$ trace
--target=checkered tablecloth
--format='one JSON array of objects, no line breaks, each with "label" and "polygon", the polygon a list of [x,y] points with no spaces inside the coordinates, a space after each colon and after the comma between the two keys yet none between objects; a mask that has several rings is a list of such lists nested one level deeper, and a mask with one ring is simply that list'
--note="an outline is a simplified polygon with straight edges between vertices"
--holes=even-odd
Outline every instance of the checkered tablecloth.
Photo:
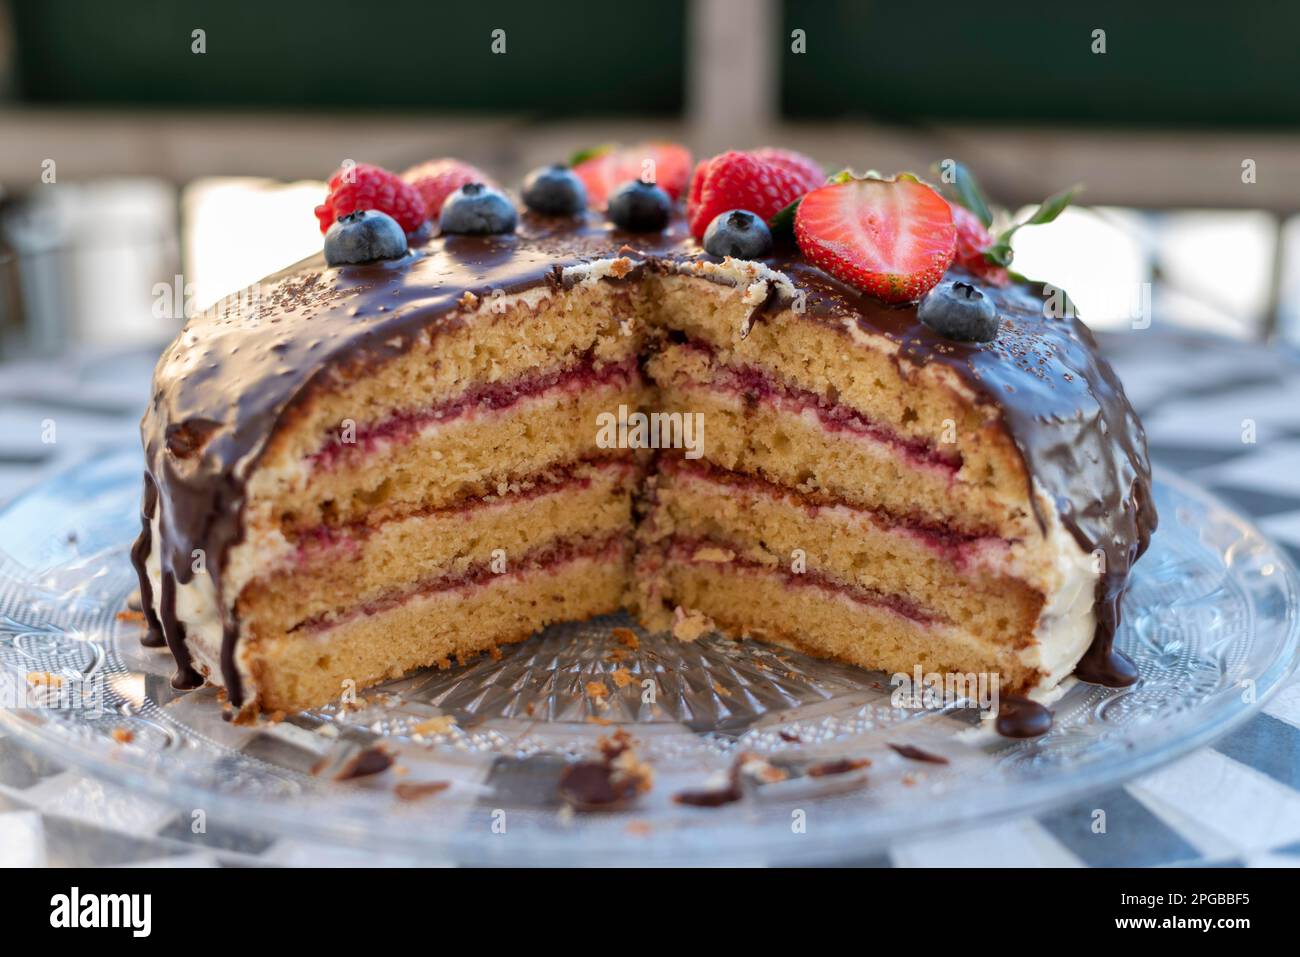
[{"label": "checkered tablecloth", "polygon": [[[892,847],[887,853],[845,861],[865,865],[1160,865],[1187,864],[1300,865],[1300,681],[1293,681],[1252,720],[1216,743],[1153,773],[1045,814]],[[1147,428],[1153,460],[1209,488],[1252,518],[1300,564],[1300,357],[1289,351],[1152,330],[1102,340]],[[194,834],[179,811],[34,755],[12,739],[0,738],[0,865],[187,865],[266,864],[341,865],[410,863],[404,859],[250,832],[230,822],[210,821],[205,834]],[[131,352],[0,367],[0,502],[94,452],[137,442],[137,420],[145,403],[154,354]],[[1106,833],[1092,832],[1095,809],[1106,810]]]}]

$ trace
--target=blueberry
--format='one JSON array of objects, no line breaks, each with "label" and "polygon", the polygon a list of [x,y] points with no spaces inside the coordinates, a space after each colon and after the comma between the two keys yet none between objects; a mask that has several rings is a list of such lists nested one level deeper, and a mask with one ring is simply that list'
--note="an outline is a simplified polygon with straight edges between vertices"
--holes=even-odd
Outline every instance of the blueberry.
[{"label": "blueberry", "polygon": [[329,228],[324,237],[324,252],[327,263],[332,266],[363,263],[400,257],[406,253],[408,248],[406,235],[399,224],[387,214],[373,210],[358,210],[341,217]]},{"label": "blueberry", "polygon": [[539,168],[528,174],[524,181],[522,197],[526,205],[535,212],[549,216],[577,216],[587,207],[587,192],[582,180],[567,167],[557,164]]},{"label": "blueberry", "polygon": [[957,280],[949,282],[942,282],[928,293],[918,307],[918,318],[926,325],[946,338],[962,341],[992,341],[998,332],[997,312],[993,302],[977,287],[969,283]]},{"label": "blueberry", "polygon": [[501,193],[480,183],[469,183],[449,195],[442,205],[439,223],[442,232],[452,234],[487,235],[513,232],[517,223],[517,213],[511,200]]},{"label": "blueberry", "polygon": [[703,240],[704,249],[711,255],[720,257],[727,256],[749,259],[761,258],[770,251],[772,244],[771,233],[766,223],[753,213],[745,210],[731,210],[720,214],[714,218],[706,230]]},{"label": "blueberry", "polygon": [[621,229],[632,232],[653,232],[661,230],[667,225],[671,212],[671,201],[666,192],[657,186],[638,179],[630,181],[620,186],[609,196],[607,211],[609,218]]}]

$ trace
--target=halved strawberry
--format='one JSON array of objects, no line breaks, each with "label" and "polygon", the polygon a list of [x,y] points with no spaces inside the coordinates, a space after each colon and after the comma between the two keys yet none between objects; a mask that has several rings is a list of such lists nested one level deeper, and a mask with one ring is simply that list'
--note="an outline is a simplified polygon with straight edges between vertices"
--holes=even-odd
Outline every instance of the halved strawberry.
[{"label": "halved strawberry", "polygon": [[402,175],[403,180],[415,187],[424,200],[430,218],[436,221],[440,213],[443,201],[453,192],[468,183],[479,182],[496,187],[491,178],[476,168],[460,160],[452,158],[442,158],[424,162],[408,169]]},{"label": "halved strawberry", "polygon": [[808,261],[838,278],[886,302],[897,303],[917,300],[937,284],[953,260],[956,244],[956,231],[948,203],[929,187],[909,179],[884,180],[868,178],[821,187],[805,196],[795,216],[795,237],[801,251]]},{"label": "halved strawberry", "polygon": [[975,275],[998,286],[1006,286],[1010,280],[1007,269],[987,260],[983,252],[993,246],[996,241],[976,215],[958,203],[951,203],[951,212],[956,232],[956,246],[954,263]]},{"label": "halved strawberry", "polygon": [[675,202],[686,187],[691,171],[691,154],[684,146],[669,142],[649,142],[635,146],[610,148],[595,153],[574,164],[573,171],[583,182],[587,190],[588,206],[593,209],[603,209],[609,196],[616,188],[629,181],[650,176]]},{"label": "halved strawberry", "polygon": [[817,184],[807,183],[807,171],[793,171],[782,164],[771,162],[749,152],[728,151],[698,165],[692,180],[687,208],[689,228],[697,240],[701,239],[713,219],[722,212],[735,209],[748,210],[767,222],[777,213],[825,179],[819,176]]}]

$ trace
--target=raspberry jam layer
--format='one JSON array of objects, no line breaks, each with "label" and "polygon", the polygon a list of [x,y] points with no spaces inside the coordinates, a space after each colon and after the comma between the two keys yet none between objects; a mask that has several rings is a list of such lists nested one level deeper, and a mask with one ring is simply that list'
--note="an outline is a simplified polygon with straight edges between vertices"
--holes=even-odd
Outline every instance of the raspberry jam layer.
[{"label": "raspberry jam layer", "polygon": [[336,550],[352,551],[373,534],[392,522],[449,515],[461,515],[468,518],[477,512],[492,508],[513,507],[522,502],[548,495],[564,494],[589,489],[597,479],[613,476],[622,483],[614,487],[615,491],[631,492],[630,480],[638,470],[630,452],[605,458],[579,460],[555,466],[541,473],[509,480],[504,491],[486,495],[473,495],[454,504],[428,508],[419,508],[386,517],[377,522],[359,521],[342,524],[322,524],[295,534],[297,547],[293,560],[299,563],[317,560]]},{"label": "raspberry jam layer", "polygon": [[399,412],[372,423],[358,425],[352,441],[344,442],[336,430],[328,433],[321,448],[308,457],[315,467],[328,469],[345,460],[352,460],[373,451],[382,444],[407,442],[431,425],[447,423],[467,415],[503,411],[525,400],[547,394],[562,393],[574,394],[603,387],[624,387],[641,382],[638,360],[634,356],[620,362],[599,362],[592,354],[586,354],[577,364],[504,382],[485,383],[474,386],[454,399],[417,409]]},{"label": "raspberry jam layer", "polygon": [[591,560],[610,562],[625,562],[630,554],[631,541],[626,534],[617,533],[601,537],[585,539],[559,539],[516,558],[507,556],[505,571],[494,570],[492,561],[476,563],[460,573],[428,578],[356,606],[340,614],[315,616],[294,626],[290,632],[319,633],[359,617],[379,614],[398,607],[412,600],[450,591],[465,591],[485,587],[497,581],[522,579],[530,575],[551,570],[576,561]]},{"label": "raspberry jam layer", "polygon": [[[706,564],[742,573],[766,575],[781,579],[787,588],[815,588],[850,600],[856,603],[882,609],[921,625],[941,624],[948,622],[946,618],[903,595],[885,592],[841,581],[816,570],[796,574],[779,565],[771,565],[741,556],[739,547],[717,538],[688,538],[675,536],[667,542],[663,552],[670,560],[690,564]],[[718,550],[734,556],[725,562],[716,560]]]},{"label": "raspberry jam layer", "polygon": [[699,384],[711,390],[743,396],[746,400],[765,403],[796,415],[813,412],[826,432],[847,433],[890,446],[915,463],[940,468],[955,474],[962,466],[962,458],[955,449],[947,450],[923,439],[903,435],[845,404],[777,378],[766,371],[753,366],[729,366],[719,362],[715,349],[707,343],[689,338],[679,346],[704,354],[711,364],[713,377],[711,381]]},{"label": "raspberry jam layer", "polygon": [[685,481],[693,481],[735,489],[738,493],[783,501],[792,507],[801,509],[814,519],[825,509],[839,510],[865,517],[883,531],[905,535],[939,554],[959,568],[964,568],[978,557],[1005,552],[1019,540],[1003,538],[994,528],[963,529],[921,513],[897,514],[881,508],[863,507],[823,493],[810,493],[771,481],[761,476],[724,469],[703,459],[691,460],[675,456],[662,456],[658,461],[658,469],[662,474],[681,477]]}]

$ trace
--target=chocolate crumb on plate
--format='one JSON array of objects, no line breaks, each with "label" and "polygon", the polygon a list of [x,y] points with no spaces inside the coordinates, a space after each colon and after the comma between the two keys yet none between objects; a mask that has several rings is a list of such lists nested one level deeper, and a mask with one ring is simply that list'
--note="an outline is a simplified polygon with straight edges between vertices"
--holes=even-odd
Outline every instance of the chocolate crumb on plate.
[{"label": "chocolate crumb on plate", "polygon": [[560,796],[577,810],[604,810],[613,809],[630,801],[637,791],[635,781],[621,775],[607,761],[584,761],[569,766],[564,770],[559,783]]},{"label": "chocolate crumb on plate", "polygon": [[425,782],[400,782],[394,788],[395,795],[400,799],[406,801],[414,801],[440,793],[450,787],[450,781],[427,781]]},{"label": "chocolate crumb on plate", "polygon": [[598,741],[599,758],[570,764],[562,773],[558,786],[560,796],[570,808],[583,811],[616,810],[628,806],[638,794],[650,790],[653,782],[653,771],[649,765],[639,759],[633,749],[633,739],[626,731],[619,729],[613,734]]},{"label": "chocolate crumb on plate", "polygon": [[890,743],[888,746],[902,757],[915,761],[945,765],[950,763],[946,757],[932,753],[911,745],[900,745]]},{"label": "chocolate crumb on plate", "polygon": [[323,758],[312,767],[312,774],[318,776],[326,776],[336,781],[343,781],[380,774],[393,764],[393,757],[384,747],[375,745],[359,749],[345,756],[343,760],[335,762],[330,760],[329,756]]},{"label": "chocolate crumb on plate", "polygon": [[810,777],[816,778],[844,774],[869,766],[871,761],[865,758],[854,759],[840,758],[809,766],[806,770],[806,774]]}]

